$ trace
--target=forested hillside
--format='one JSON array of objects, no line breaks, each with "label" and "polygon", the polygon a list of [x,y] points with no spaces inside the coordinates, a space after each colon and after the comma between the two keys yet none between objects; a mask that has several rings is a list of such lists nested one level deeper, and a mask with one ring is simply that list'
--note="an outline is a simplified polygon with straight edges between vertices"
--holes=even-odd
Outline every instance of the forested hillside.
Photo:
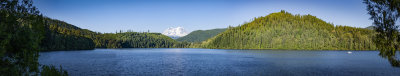
[{"label": "forested hillside", "polygon": [[62,21],[48,18],[44,18],[45,28],[45,36],[41,44],[41,50],[45,50],[49,51],[54,50],[81,50],[85,49],[104,48],[163,48],[182,47],[187,46],[182,43],[176,41],[166,36],[159,33],[147,33],[129,32],[121,33],[123,32],[117,33],[104,33],[106,34],[98,33],[86,29],[82,29],[73,25],[67,23]]},{"label": "forested hillside", "polygon": [[222,29],[218,29],[204,30],[198,30],[194,31],[187,35],[183,37],[181,37],[175,40],[178,40],[176,41],[189,42],[201,42],[208,39],[213,37],[222,32],[226,30],[226,28]]},{"label": "forested hillside", "polygon": [[207,48],[230,49],[281,49],[316,50],[375,50],[376,48],[371,39],[375,32],[372,30],[360,28],[356,28],[345,26],[335,26],[311,15],[293,15],[290,13],[284,11],[280,11],[282,12],[273,13],[264,17],[260,17],[256,18],[251,22],[243,24],[237,27],[230,27],[224,32],[204,42],[200,47]]},{"label": "forested hillside", "polygon": [[44,28],[45,34],[45,36],[41,43],[41,50],[45,51],[58,50],[76,50],[93,49],[95,48],[95,44],[92,39],[93,38],[97,35],[99,35],[100,34],[84,29],[82,29],[73,25],[69,24],[65,22],[48,18],[45,18],[44,21],[45,30]]},{"label": "forested hillside", "polygon": [[98,35],[99,36],[95,39],[94,40],[96,44],[96,47],[101,48],[167,48],[186,47],[186,45],[187,44],[176,41],[173,39],[160,33],[149,33],[145,32],[141,33],[135,32],[126,32],[122,33],[118,33],[114,34],[115,33],[109,33]]}]

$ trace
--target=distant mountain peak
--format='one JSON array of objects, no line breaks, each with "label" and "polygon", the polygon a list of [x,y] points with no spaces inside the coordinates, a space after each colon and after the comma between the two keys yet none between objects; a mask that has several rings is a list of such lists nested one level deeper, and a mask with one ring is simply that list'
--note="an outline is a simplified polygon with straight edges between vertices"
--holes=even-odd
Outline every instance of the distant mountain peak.
[{"label": "distant mountain peak", "polygon": [[188,32],[182,27],[170,27],[165,30],[163,31],[165,32],[161,33],[167,36],[174,37],[182,37],[188,34]]}]

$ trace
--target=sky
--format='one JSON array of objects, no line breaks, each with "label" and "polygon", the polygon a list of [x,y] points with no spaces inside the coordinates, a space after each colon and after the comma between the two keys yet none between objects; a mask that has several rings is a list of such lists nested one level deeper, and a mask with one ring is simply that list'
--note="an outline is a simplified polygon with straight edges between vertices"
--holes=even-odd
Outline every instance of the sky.
[{"label": "sky", "polygon": [[150,32],[162,32],[170,27],[183,27],[186,31],[203,30],[219,28],[225,28],[229,26],[237,26],[245,22],[249,22],[256,17],[266,16],[271,13],[278,12],[284,10],[293,14],[307,15],[308,14],[313,15],[327,22],[332,23],[335,25],[343,25],[363,28],[372,25],[373,20],[369,20],[370,14],[369,16],[366,10],[366,5],[362,3],[362,0],[34,0],[34,4],[42,14],[48,17],[64,21],[84,29],[88,29],[93,31],[105,33],[110,33],[121,30],[132,30],[138,32],[142,32],[150,30]]}]

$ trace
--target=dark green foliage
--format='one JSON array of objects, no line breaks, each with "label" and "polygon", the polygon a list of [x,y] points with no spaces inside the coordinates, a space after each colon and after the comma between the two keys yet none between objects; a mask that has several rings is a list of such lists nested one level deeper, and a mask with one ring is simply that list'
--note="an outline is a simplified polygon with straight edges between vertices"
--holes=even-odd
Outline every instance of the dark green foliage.
[{"label": "dark green foliage", "polygon": [[42,70],[40,74],[42,76],[68,76],[68,75],[67,71],[62,70],[62,68],[60,65],[60,69],[58,69],[53,66],[42,66]]},{"label": "dark green foliage", "polygon": [[96,47],[103,48],[169,48],[180,47],[184,47],[187,45],[182,45],[183,43],[178,42],[174,40],[167,36],[163,35],[159,33],[149,33],[143,32],[145,33],[131,32],[127,32],[123,33],[119,33],[113,34],[114,33],[109,33],[98,35],[96,39],[94,40],[96,43]]},{"label": "dark green foliage", "polygon": [[349,27],[345,26],[335,26],[322,20],[310,15],[293,15],[284,11],[282,11],[277,13],[273,13],[267,16],[263,17],[255,18],[252,22],[243,24],[243,25],[236,27],[229,27],[226,31],[221,33],[214,37],[204,42],[201,47],[209,48],[230,49],[281,49],[316,50],[376,50],[375,46],[370,38],[374,35],[374,31],[366,29]]},{"label": "dark green foliage", "polygon": [[43,30],[42,32],[43,26],[42,17],[36,9],[36,8],[31,5],[32,1],[27,0],[21,1],[14,0],[12,1],[0,0],[0,39],[0,76],[14,76],[29,75],[33,75],[37,74],[38,70],[38,62],[37,62],[39,54],[38,55],[39,49],[39,45],[40,41],[43,37]]},{"label": "dark green foliage", "polygon": [[93,49],[95,48],[95,44],[91,38],[89,37],[93,35],[97,35],[97,34],[91,31],[82,29],[70,24],[63,22],[64,21],[54,20],[49,18],[45,18],[45,37],[42,41],[41,46],[41,50],[45,51],[60,50],[82,50]]},{"label": "dark green foliage", "polygon": [[395,57],[396,53],[399,53],[400,44],[400,40],[399,25],[395,25],[397,20],[400,18],[400,0],[364,0],[364,3],[367,4],[367,10],[370,15],[371,15],[370,19],[374,21],[374,29],[377,33],[377,34],[374,39],[373,39],[377,47],[379,51],[380,49],[380,53],[379,55],[389,60],[393,66],[400,67],[400,60]]},{"label": "dark green foliage", "polygon": [[188,46],[184,43],[178,42],[166,36],[159,33],[139,33],[135,32],[115,33],[105,33],[105,34],[93,32],[89,30],[80,28],[62,21],[46,18],[45,21],[46,22],[45,29],[46,32],[45,37],[42,41],[41,48],[41,50],[45,50],[49,51],[56,50],[75,50],[90,49],[94,49],[95,47],[100,48],[164,48],[180,47],[184,47]]},{"label": "dark green foliage", "polygon": [[[33,5],[31,0],[25,0],[21,1],[15,0],[0,0],[0,40],[0,76],[19,76],[26,75],[24,76],[37,75],[39,72],[39,65],[38,60],[40,48],[40,43],[43,38],[45,38],[45,26],[44,17],[41,15],[39,13]],[[49,73],[51,72],[46,72]]]},{"label": "dark green foliage", "polygon": [[227,29],[214,29],[210,30],[200,30],[194,31],[187,35],[183,37],[181,37],[175,40],[178,40],[176,41],[187,42],[201,42],[208,39],[213,37],[222,32],[226,30]]},{"label": "dark green foliage", "polygon": [[86,29],[82,29],[73,25],[69,24],[65,22],[48,18],[46,18],[45,21],[46,22],[45,29],[46,32],[45,37],[42,41],[41,48],[41,50],[45,50],[49,51],[56,50],[81,50],[85,49],[104,48],[162,48],[183,47],[187,47],[188,43],[178,42],[166,36],[159,33],[145,33],[147,32],[141,33],[136,32],[114,33],[104,33],[106,34],[98,33]]}]

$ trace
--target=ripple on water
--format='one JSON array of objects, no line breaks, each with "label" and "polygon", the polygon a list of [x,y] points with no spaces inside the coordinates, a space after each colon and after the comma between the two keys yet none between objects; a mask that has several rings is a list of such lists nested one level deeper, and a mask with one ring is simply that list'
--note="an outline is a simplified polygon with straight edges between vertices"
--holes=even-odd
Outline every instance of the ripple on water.
[{"label": "ripple on water", "polygon": [[157,49],[100,49],[84,51],[67,51],[45,52],[40,52],[39,62],[42,64],[62,65],[63,69],[66,69],[70,75],[90,76],[107,75],[117,76],[122,75],[137,75],[141,76],[146,75],[166,76],[175,75],[199,75],[203,76],[216,75],[241,75],[239,76],[248,75],[268,75],[279,76],[283,75],[322,76],[328,75],[351,76],[393,76],[400,75],[400,69],[391,67],[389,63],[384,59],[380,58],[377,51],[352,51],[352,54],[345,53],[348,51],[300,51],[278,50],[230,50],[208,49],[200,49],[161,48]]}]

